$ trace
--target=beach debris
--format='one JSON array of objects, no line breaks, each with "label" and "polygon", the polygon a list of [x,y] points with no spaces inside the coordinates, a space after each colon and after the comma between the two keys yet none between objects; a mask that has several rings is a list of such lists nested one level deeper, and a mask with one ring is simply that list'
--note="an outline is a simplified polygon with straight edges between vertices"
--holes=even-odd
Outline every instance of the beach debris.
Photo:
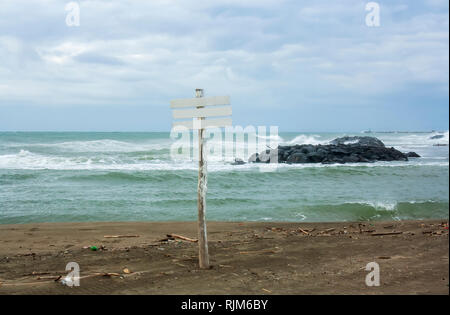
[{"label": "beach debris", "polygon": [[122,276],[118,273],[104,273],[100,275],[106,277],[110,277],[117,276],[115,277],[120,277]]},{"label": "beach debris", "polygon": [[[329,228],[319,232],[318,234],[322,236],[331,236],[330,233],[335,231],[337,229],[333,228]],[[346,231],[341,232],[345,234],[348,232]],[[343,228],[346,229],[346,227]],[[339,233],[341,233],[340,231]]]},{"label": "beach debris", "polygon": [[159,274],[164,275],[171,275],[175,273],[174,271],[165,271],[167,272],[162,272]]},{"label": "beach debris", "polygon": [[182,267],[186,267],[186,265],[179,263],[175,262],[174,264],[179,266]]},{"label": "beach debris", "polygon": [[168,238],[164,238],[157,241],[160,242],[166,242],[173,241],[176,239],[172,237],[166,237]]},{"label": "beach debris", "polygon": [[281,250],[283,249],[278,248],[280,247],[276,247],[272,250],[273,249],[268,249],[252,251],[244,251],[238,252],[241,254],[276,254],[283,251]]},{"label": "beach debris", "polygon": [[38,280],[54,280],[55,282],[59,280],[62,276],[60,275],[58,276],[39,276],[35,279]]},{"label": "beach debris", "polygon": [[49,272],[38,272],[34,271],[30,274],[24,274],[24,276],[37,276],[44,275],[48,275],[51,273]]},{"label": "beach debris", "polygon": [[72,283],[72,279],[62,278],[64,279],[60,279],[60,283],[63,285],[67,286],[72,287],[73,281]]},{"label": "beach debris", "polygon": [[375,236],[379,236],[396,235],[403,234],[403,232],[399,231],[394,231],[390,232],[383,232],[373,233],[370,235]]},{"label": "beach debris", "polygon": [[277,232],[282,232],[286,231],[282,228],[273,227],[268,229],[272,230],[270,231]]},{"label": "beach debris", "polygon": [[133,272],[128,269],[129,268],[124,268],[123,271],[125,274],[130,274]]},{"label": "beach debris", "polygon": [[93,245],[87,245],[89,246],[85,246],[81,247],[84,249],[88,249],[92,251],[104,250],[108,250],[107,249],[104,245],[97,246]]},{"label": "beach debris", "polygon": [[272,293],[273,292],[267,289],[263,288],[262,287],[262,291],[264,291],[268,293]]},{"label": "beach debris", "polygon": [[298,230],[304,234],[309,235],[310,235],[310,233],[300,228]]},{"label": "beach debris", "polygon": [[228,265],[219,264],[219,267],[224,268],[232,268],[232,266]]},{"label": "beach debris", "polygon": [[104,238],[131,238],[140,237],[140,235],[105,235]]},{"label": "beach debris", "polygon": [[167,234],[166,236],[169,238],[175,239],[179,239],[190,242],[194,242],[194,243],[198,242],[198,239],[194,239],[179,235],[175,234]]}]

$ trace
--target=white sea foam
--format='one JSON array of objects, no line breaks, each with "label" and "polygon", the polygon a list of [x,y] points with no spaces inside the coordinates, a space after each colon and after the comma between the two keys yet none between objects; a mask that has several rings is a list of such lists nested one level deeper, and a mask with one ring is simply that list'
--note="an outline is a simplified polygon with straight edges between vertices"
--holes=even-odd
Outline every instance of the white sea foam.
[{"label": "white sea foam", "polygon": [[12,144],[8,147],[46,148],[53,148],[61,151],[78,152],[137,152],[166,149],[170,147],[170,142],[166,140],[166,143],[134,143],[114,140],[106,139],[100,140],[78,141],[71,141],[56,143],[48,143]]},{"label": "white sea foam", "polygon": [[280,136],[278,135],[264,136],[257,135],[257,138],[271,141],[275,142],[279,142],[280,143],[284,142],[284,139]]},{"label": "white sea foam", "polygon": [[395,201],[361,201],[356,203],[368,205],[376,209],[376,210],[389,211],[393,211],[397,209],[397,207],[398,203]]},{"label": "white sea foam", "polygon": [[[0,155],[0,169],[30,169],[75,170],[196,170],[198,166],[195,161],[185,160],[168,160],[154,159],[149,161],[140,159],[140,157],[134,158],[126,158],[118,156],[75,156],[71,157],[50,155],[43,155],[30,152],[26,150],[22,150],[16,154]],[[394,162],[359,163],[337,164],[277,164],[276,169],[301,168],[324,168],[347,167],[388,167],[411,166],[449,166],[448,158],[445,160],[422,160]],[[268,165],[248,163],[244,165],[235,166],[225,162],[216,160],[207,161],[209,171],[228,171],[257,170]]]},{"label": "white sea foam", "polygon": [[[449,144],[449,131],[445,132],[441,133],[436,132],[432,133],[414,134],[407,134],[409,133],[401,134],[378,134],[377,136],[380,140],[384,142],[386,146],[401,146],[426,147],[431,146],[438,143],[443,144]],[[437,135],[442,135],[444,138],[436,139],[432,139],[432,137]]]},{"label": "white sea foam", "polygon": [[[184,160],[178,161],[171,159],[169,152],[149,152],[170,148],[172,140],[162,138],[143,142],[128,142],[108,139],[83,141],[68,141],[56,143],[43,143],[33,144],[15,143],[3,144],[9,154],[0,155],[0,169],[43,169],[66,170],[174,170],[197,170],[197,162]],[[296,168],[377,167],[432,166],[449,166],[448,147],[433,147],[432,143],[443,143],[448,142],[448,130],[441,139],[429,139],[435,134],[384,134],[376,135],[389,146],[393,146],[403,152],[416,151],[423,157],[407,161],[364,163],[330,164],[278,164],[275,168],[282,169]],[[223,153],[227,154],[224,161],[222,154],[210,154],[208,158],[208,167],[210,171],[235,171],[256,170],[265,166],[261,164],[229,165],[235,156],[246,160],[253,152],[248,152],[247,142],[223,142]],[[283,144],[326,144],[337,135],[311,135],[300,134]],[[198,152],[198,142],[194,141],[192,152]],[[18,153],[11,153],[11,149],[18,151]],[[42,150],[47,147],[56,149]],[[239,149],[233,154],[233,148]],[[131,152],[140,152],[136,154],[128,154]],[[263,150],[258,147],[257,151]],[[214,144],[214,139],[210,142]]]},{"label": "white sea foam", "polygon": [[291,145],[295,145],[310,144],[315,145],[322,144],[326,144],[330,141],[328,140],[321,140],[317,139],[321,136],[315,135],[308,135],[300,134],[293,139],[287,142],[286,144]]}]

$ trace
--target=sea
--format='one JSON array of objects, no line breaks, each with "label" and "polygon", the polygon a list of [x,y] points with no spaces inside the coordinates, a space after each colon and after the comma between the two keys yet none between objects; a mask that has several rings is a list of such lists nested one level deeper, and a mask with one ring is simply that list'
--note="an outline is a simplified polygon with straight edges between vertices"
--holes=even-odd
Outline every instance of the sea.
[{"label": "sea", "polygon": [[[178,140],[166,132],[0,132],[0,224],[43,222],[126,221],[193,221],[197,219],[197,195],[198,163],[195,159],[174,157],[173,145]],[[356,133],[307,133],[293,132],[279,133],[277,140],[279,144],[325,144],[340,136],[373,136],[383,141],[385,145],[406,152],[414,151],[422,157],[405,161],[344,164],[280,164],[268,170],[257,164],[232,165],[230,157],[208,159],[208,171],[206,216],[209,221],[271,221],[312,222],[449,219],[449,132],[414,133],[387,132],[366,134]],[[236,145],[234,138],[230,144],[223,140],[223,145]],[[430,139],[437,135],[443,135],[438,139]]]}]

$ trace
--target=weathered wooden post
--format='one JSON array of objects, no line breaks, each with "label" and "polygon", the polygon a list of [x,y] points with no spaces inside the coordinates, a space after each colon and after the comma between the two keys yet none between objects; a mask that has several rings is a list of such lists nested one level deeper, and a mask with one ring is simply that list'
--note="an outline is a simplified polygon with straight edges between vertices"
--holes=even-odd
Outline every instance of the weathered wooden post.
[{"label": "weathered wooden post", "polygon": [[232,122],[231,118],[210,119],[205,120],[206,117],[219,116],[231,116],[232,113],[231,106],[204,108],[208,106],[225,105],[229,104],[229,97],[203,97],[203,89],[196,89],[196,98],[192,99],[179,99],[171,101],[171,108],[190,107],[195,107],[195,109],[181,110],[173,110],[173,115],[174,119],[191,118],[191,121],[177,121],[173,123],[173,128],[180,126],[189,129],[198,130],[199,151],[198,160],[199,158],[198,187],[198,233],[199,255],[199,265],[201,269],[206,269],[210,268],[207,238],[207,231],[205,214],[206,210],[207,174],[207,162],[204,137],[205,128],[215,128],[231,126]]},{"label": "weathered wooden post", "polygon": [[[207,231],[205,215],[206,207],[207,174],[207,163],[205,155],[204,144],[204,128],[200,128],[198,131],[199,151],[198,160],[199,158],[198,186],[198,231],[199,253],[199,264],[200,268],[205,269],[209,268],[210,265],[209,260],[209,256],[207,238]],[[203,89],[196,89],[196,97],[199,98],[203,97]],[[199,117],[200,122],[205,119],[203,117]],[[197,109],[204,107],[202,106],[198,106]]]}]

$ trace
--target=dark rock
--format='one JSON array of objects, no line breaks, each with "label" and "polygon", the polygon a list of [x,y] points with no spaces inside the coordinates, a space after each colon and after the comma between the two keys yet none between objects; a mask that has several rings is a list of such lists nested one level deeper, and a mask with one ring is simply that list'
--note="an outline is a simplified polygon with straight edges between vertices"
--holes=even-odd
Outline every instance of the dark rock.
[{"label": "dark rock", "polygon": [[421,156],[414,152],[408,152],[410,153],[406,153],[406,156],[409,158],[417,158]]},{"label": "dark rock", "polygon": [[255,153],[251,155],[248,161],[250,163],[259,163],[260,161],[259,157],[259,153]]},{"label": "dark rock", "polygon": [[361,161],[359,160],[361,160],[357,154],[351,154],[350,156],[346,156],[342,159],[347,163],[356,163]]},{"label": "dark rock", "polygon": [[260,153],[255,153],[249,158],[249,162],[264,163],[321,163],[325,164],[338,163],[369,163],[377,161],[407,161],[409,157],[419,157],[416,153],[412,152],[405,154],[392,147],[388,149],[379,139],[372,137],[344,137],[333,140],[329,145],[304,145],[280,146],[276,149],[266,150]]},{"label": "dark rock", "polygon": [[259,163],[278,163],[278,154],[279,150],[277,149],[273,149],[269,150],[266,150],[260,153],[258,157],[259,159]]},{"label": "dark rock", "polygon": [[319,163],[323,161],[326,157],[324,154],[320,154],[319,152],[312,152],[307,154],[307,159],[309,163]]},{"label": "dark rock", "polygon": [[330,144],[339,145],[352,145],[365,146],[384,147],[384,146],[383,142],[378,139],[374,137],[362,136],[344,136],[346,137],[337,138],[330,142]]},{"label": "dark rock", "polygon": [[298,152],[291,154],[286,160],[286,162],[290,164],[293,163],[307,163],[308,161],[308,159],[306,155],[302,153]]},{"label": "dark rock", "polygon": [[441,134],[437,135],[436,135],[429,138],[430,139],[434,139],[432,140],[436,139],[440,139],[444,138],[444,135],[439,135]]},{"label": "dark rock", "polygon": [[305,145],[301,147],[300,151],[305,154],[308,154],[316,151],[316,147],[313,145]]},{"label": "dark rock", "polygon": [[237,158],[234,160],[235,161],[230,164],[233,165],[242,165],[246,163],[242,160],[243,159]]}]

